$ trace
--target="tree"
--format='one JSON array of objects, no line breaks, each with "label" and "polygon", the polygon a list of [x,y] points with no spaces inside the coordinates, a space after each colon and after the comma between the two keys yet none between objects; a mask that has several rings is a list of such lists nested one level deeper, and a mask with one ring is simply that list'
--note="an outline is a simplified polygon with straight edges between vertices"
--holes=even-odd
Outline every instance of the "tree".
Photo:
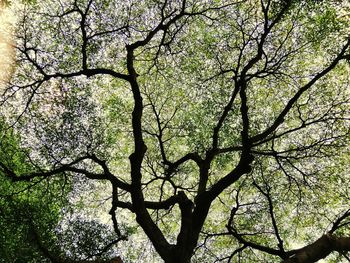
[{"label": "tree", "polygon": [[[4,161],[0,162],[1,172],[15,183],[25,181],[34,184],[39,180],[50,181],[60,175],[73,184],[74,203],[83,196],[81,188],[98,197],[112,200],[109,212],[116,239],[98,251],[89,252],[85,258],[96,259],[114,246],[127,262],[135,251],[127,253],[119,244],[128,245],[127,239],[142,231],[151,242],[157,255],[165,262],[313,262],[326,257],[337,262],[348,257],[345,252],[350,251],[348,192],[349,128],[349,83],[350,37],[347,1],[265,0],[221,1],[183,0],[147,1],[61,0],[36,3],[22,7],[16,35],[18,52],[15,73],[3,94],[2,112],[21,138],[21,147],[29,153],[26,160],[34,165],[30,171],[18,171]],[[96,205],[91,207],[83,200],[83,209],[92,214],[91,209],[104,210]],[[85,254],[80,250],[74,256],[80,261]],[[67,248],[65,256],[72,256],[73,248]],[[83,217],[78,226],[89,226]],[[48,245],[45,249],[51,255],[55,252]],[[102,230],[92,233],[97,240]],[[96,181],[88,189],[83,185]]]}]

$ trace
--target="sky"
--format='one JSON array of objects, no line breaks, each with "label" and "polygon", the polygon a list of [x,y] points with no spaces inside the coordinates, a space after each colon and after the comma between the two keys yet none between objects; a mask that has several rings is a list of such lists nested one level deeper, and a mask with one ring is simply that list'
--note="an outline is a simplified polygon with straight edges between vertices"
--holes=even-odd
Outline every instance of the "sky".
[{"label": "sky", "polygon": [[15,20],[15,16],[12,10],[1,5],[1,0],[0,1],[0,78],[1,82],[6,81],[8,77],[10,71],[14,56],[14,52],[12,48],[11,38],[12,26]]}]

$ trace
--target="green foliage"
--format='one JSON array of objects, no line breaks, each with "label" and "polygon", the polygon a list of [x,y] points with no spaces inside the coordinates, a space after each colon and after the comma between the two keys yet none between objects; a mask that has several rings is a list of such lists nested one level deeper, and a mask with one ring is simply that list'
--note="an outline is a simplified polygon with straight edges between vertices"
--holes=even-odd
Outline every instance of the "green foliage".
[{"label": "green foliage", "polygon": [[[104,249],[106,245],[110,244],[113,240],[112,229],[108,229],[105,225],[103,225],[97,221],[91,221],[81,218],[76,218],[71,221],[63,221],[57,229],[55,230],[60,247],[60,249],[66,253],[65,256],[71,260],[82,260],[91,257],[100,253]],[[102,253],[101,259],[108,259],[113,256],[113,252],[109,249],[106,253]]]},{"label": "green foliage", "polygon": [[[42,239],[50,246],[54,240],[53,230],[60,219],[60,208],[63,204],[54,200],[52,196],[64,195],[62,182],[58,178],[49,182],[43,182],[43,180],[36,180],[30,183],[22,182],[14,184],[1,172],[0,175],[0,224],[2,231],[0,238],[0,262],[46,262],[38,246],[38,238]],[[32,166],[28,161],[28,154],[27,150],[21,148],[19,136],[10,128],[6,128],[4,121],[1,121],[1,132],[2,136],[1,143],[0,161],[15,172],[20,173],[26,173],[32,171]],[[50,187],[49,192],[46,187]]]}]

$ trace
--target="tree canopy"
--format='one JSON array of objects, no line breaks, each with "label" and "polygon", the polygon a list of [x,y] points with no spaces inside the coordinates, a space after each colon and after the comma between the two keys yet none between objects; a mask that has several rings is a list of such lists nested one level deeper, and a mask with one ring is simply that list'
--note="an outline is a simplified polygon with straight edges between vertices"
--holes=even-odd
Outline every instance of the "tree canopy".
[{"label": "tree canopy", "polygon": [[350,5],[347,0],[321,1],[295,0],[126,0],[50,0],[46,1],[30,1],[15,7],[18,19],[14,36],[16,56],[11,79],[2,90],[1,107],[0,190],[0,225],[9,225],[0,252],[15,262],[21,262],[12,251],[20,247],[30,252],[22,254],[34,262],[119,262],[184,262],[315,262],[326,257],[329,263],[349,260],[350,242],[349,169],[350,111]]}]

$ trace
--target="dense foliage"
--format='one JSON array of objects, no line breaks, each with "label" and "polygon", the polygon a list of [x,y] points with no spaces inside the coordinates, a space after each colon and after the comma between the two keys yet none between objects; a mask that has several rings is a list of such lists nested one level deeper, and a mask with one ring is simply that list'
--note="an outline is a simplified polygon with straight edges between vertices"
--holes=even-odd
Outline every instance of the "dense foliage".
[{"label": "dense foliage", "polygon": [[[17,54],[13,77],[2,93],[1,112],[8,127],[3,128],[0,161],[2,217],[0,223],[10,225],[1,253],[11,254],[20,242],[26,250],[29,235],[37,240],[26,255],[56,262],[83,262],[110,259],[119,255],[126,262],[281,262],[313,262],[326,257],[331,263],[346,260],[350,245],[349,168],[350,30],[350,5],[347,1],[261,0],[187,0],[157,1],[54,0],[48,1],[35,1],[16,7],[19,18],[15,35]],[[20,222],[19,227],[6,222]]]}]

